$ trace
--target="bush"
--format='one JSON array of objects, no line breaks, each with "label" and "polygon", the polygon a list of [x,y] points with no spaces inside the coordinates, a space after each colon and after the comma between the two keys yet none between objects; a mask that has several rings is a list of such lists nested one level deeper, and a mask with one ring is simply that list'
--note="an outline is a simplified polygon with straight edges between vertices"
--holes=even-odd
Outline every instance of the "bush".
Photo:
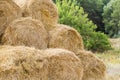
[{"label": "bush", "polygon": [[92,50],[94,53],[96,51],[103,52],[103,51],[111,49],[111,46],[109,41],[107,37],[104,33],[98,32],[92,32],[92,33],[87,36],[89,37],[85,37],[85,45],[88,50]]},{"label": "bush", "polygon": [[84,11],[82,7],[79,6],[79,4],[77,4],[76,0],[57,0],[55,1],[58,8],[59,14],[59,23],[68,25],[73,27],[79,31],[82,36],[84,41],[85,48],[89,50],[98,51],[96,50],[101,51],[102,51],[110,49],[110,44],[107,38],[107,36],[105,36],[105,34],[99,32],[95,32],[95,29],[98,27],[94,24],[93,23],[93,22],[87,18],[88,16]]}]

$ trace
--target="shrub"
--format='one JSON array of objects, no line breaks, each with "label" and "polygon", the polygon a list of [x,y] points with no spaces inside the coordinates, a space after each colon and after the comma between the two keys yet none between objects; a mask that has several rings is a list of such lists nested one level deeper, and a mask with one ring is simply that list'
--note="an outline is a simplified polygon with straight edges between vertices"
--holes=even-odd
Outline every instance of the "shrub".
[{"label": "shrub", "polygon": [[103,52],[103,51],[111,49],[111,46],[109,41],[107,37],[104,33],[98,32],[94,32],[90,33],[86,38],[85,36],[85,43],[84,43],[86,48],[89,50],[92,50],[93,52],[96,51]]},{"label": "shrub", "polygon": [[84,41],[85,48],[89,50],[96,50],[103,51],[109,49],[110,49],[110,44],[107,38],[107,36],[104,36],[106,35],[100,32],[95,32],[95,29],[98,27],[94,24],[93,23],[93,22],[87,18],[88,16],[84,11],[84,9],[78,4],[77,3],[75,0],[57,0],[55,1],[58,8],[59,14],[59,23],[68,25],[73,27],[79,31],[82,36]]}]

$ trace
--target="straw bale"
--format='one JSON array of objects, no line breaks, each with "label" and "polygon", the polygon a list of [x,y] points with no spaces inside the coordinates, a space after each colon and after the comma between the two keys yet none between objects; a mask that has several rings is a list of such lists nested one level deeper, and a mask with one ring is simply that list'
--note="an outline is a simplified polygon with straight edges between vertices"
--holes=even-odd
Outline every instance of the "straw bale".
[{"label": "straw bale", "polygon": [[81,36],[75,29],[65,25],[59,24],[61,25],[57,25],[57,27],[51,31],[50,30],[50,34],[49,47],[52,48],[60,48],[69,50],[75,52],[73,53],[78,53],[79,50],[83,50],[84,48],[82,38]]},{"label": "straw bale", "polygon": [[30,1],[26,2],[26,4],[24,8],[23,16],[26,16],[24,17],[28,16],[32,16],[32,18],[37,19],[43,22],[43,24],[44,24],[47,31],[52,30],[55,26],[53,25],[56,25],[58,21],[58,13],[56,5],[54,4],[52,0],[28,0]]},{"label": "straw bale", "polygon": [[60,49],[52,49],[42,50],[38,50],[34,48],[32,48],[21,46],[15,46],[17,47],[9,46],[0,46],[0,80],[81,80],[82,78],[83,72],[83,68],[80,59],[72,52],[66,50]]},{"label": "straw bale", "polygon": [[1,46],[0,49],[0,80],[48,80],[47,74],[48,76],[48,69],[47,71],[48,66],[48,62],[47,59],[44,58],[44,55],[42,55],[41,51],[37,50],[33,48],[30,48],[22,46],[13,47],[11,46]]},{"label": "straw bale", "polygon": [[1,35],[5,32],[4,31],[9,23],[15,19],[20,17],[21,15],[21,9],[11,0],[0,0],[0,36],[3,36]]},{"label": "straw bale", "polygon": [[48,77],[49,75],[49,80],[81,80],[83,75],[83,67],[80,60],[73,52],[61,49],[46,49],[48,50],[44,50],[43,52],[47,59],[49,64],[48,69],[49,74]]},{"label": "straw bale", "polygon": [[81,61],[83,65],[84,70],[83,79],[81,80],[105,80],[106,67],[104,63],[99,59],[91,52],[82,50],[81,49],[77,55],[81,60]]},{"label": "straw bale", "polygon": [[12,45],[14,46],[21,45],[33,47],[40,49],[46,49],[48,44],[48,36],[47,32],[41,22],[37,20],[35,20],[29,17],[25,17],[27,18],[21,18],[14,21],[9,25],[5,31],[5,32],[2,38],[2,44],[7,45]]}]

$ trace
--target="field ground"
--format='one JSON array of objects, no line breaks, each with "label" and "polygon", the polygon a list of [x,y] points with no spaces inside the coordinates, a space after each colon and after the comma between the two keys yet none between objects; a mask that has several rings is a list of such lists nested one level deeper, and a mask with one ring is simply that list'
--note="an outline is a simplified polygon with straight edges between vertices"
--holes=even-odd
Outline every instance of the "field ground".
[{"label": "field ground", "polygon": [[114,50],[107,51],[103,53],[97,53],[96,55],[103,60],[107,67],[107,71],[106,80],[120,80],[120,38],[118,39],[110,39],[113,49]]}]

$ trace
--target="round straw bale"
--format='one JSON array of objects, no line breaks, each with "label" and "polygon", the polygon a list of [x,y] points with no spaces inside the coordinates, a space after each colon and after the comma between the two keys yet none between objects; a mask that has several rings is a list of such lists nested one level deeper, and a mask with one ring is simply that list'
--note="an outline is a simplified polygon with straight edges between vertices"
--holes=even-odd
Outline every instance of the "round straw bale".
[{"label": "round straw bale", "polygon": [[15,19],[20,17],[21,15],[21,11],[19,7],[11,0],[0,0],[0,36],[3,36],[1,35],[5,32],[4,31],[9,23]]},{"label": "round straw bale", "polygon": [[43,24],[44,24],[47,31],[52,30],[55,26],[53,25],[56,25],[58,21],[58,13],[56,5],[54,4],[52,0],[30,0],[26,3],[25,8],[23,14],[23,16],[32,16],[32,18],[37,19],[43,22]]},{"label": "round straw bale", "polygon": [[80,60],[73,52],[61,49],[46,49],[48,50],[44,50],[43,52],[48,61],[49,65],[48,68],[49,75],[47,76],[49,76],[49,80],[81,80],[82,78],[83,72],[83,68]]},{"label": "round straw bale", "polygon": [[48,44],[48,36],[47,32],[41,22],[37,20],[35,20],[29,17],[25,17],[27,18],[21,18],[14,21],[9,25],[5,31],[5,32],[2,38],[2,44],[7,45],[11,45],[15,46],[17,45],[21,45],[33,47],[40,49],[46,49]]},{"label": "round straw bale", "polygon": [[33,48],[31,48],[20,46],[16,47],[8,46],[3,46],[1,47],[0,48],[0,80],[48,80],[48,76],[47,78],[48,72],[48,63],[47,59],[44,58],[44,55],[42,55],[41,51],[37,50]]},{"label": "round straw bale", "polygon": [[77,55],[81,60],[81,61],[83,65],[84,70],[83,79],[81,80],[105,80],[106,67],[104,63],[93,54],[92,52],[82,50],[80,51],[79,52]]},{"label": "round straw bale", "polygon": [[50,31],[50,36],[49,47],[52,48],[61,48],[66,49],[72,51],[77,54],[79,50],[83,50],[84,48],[82,38],[80,34],[73,28],[65,25],[56,25],[58,26],[54,29]]}]

